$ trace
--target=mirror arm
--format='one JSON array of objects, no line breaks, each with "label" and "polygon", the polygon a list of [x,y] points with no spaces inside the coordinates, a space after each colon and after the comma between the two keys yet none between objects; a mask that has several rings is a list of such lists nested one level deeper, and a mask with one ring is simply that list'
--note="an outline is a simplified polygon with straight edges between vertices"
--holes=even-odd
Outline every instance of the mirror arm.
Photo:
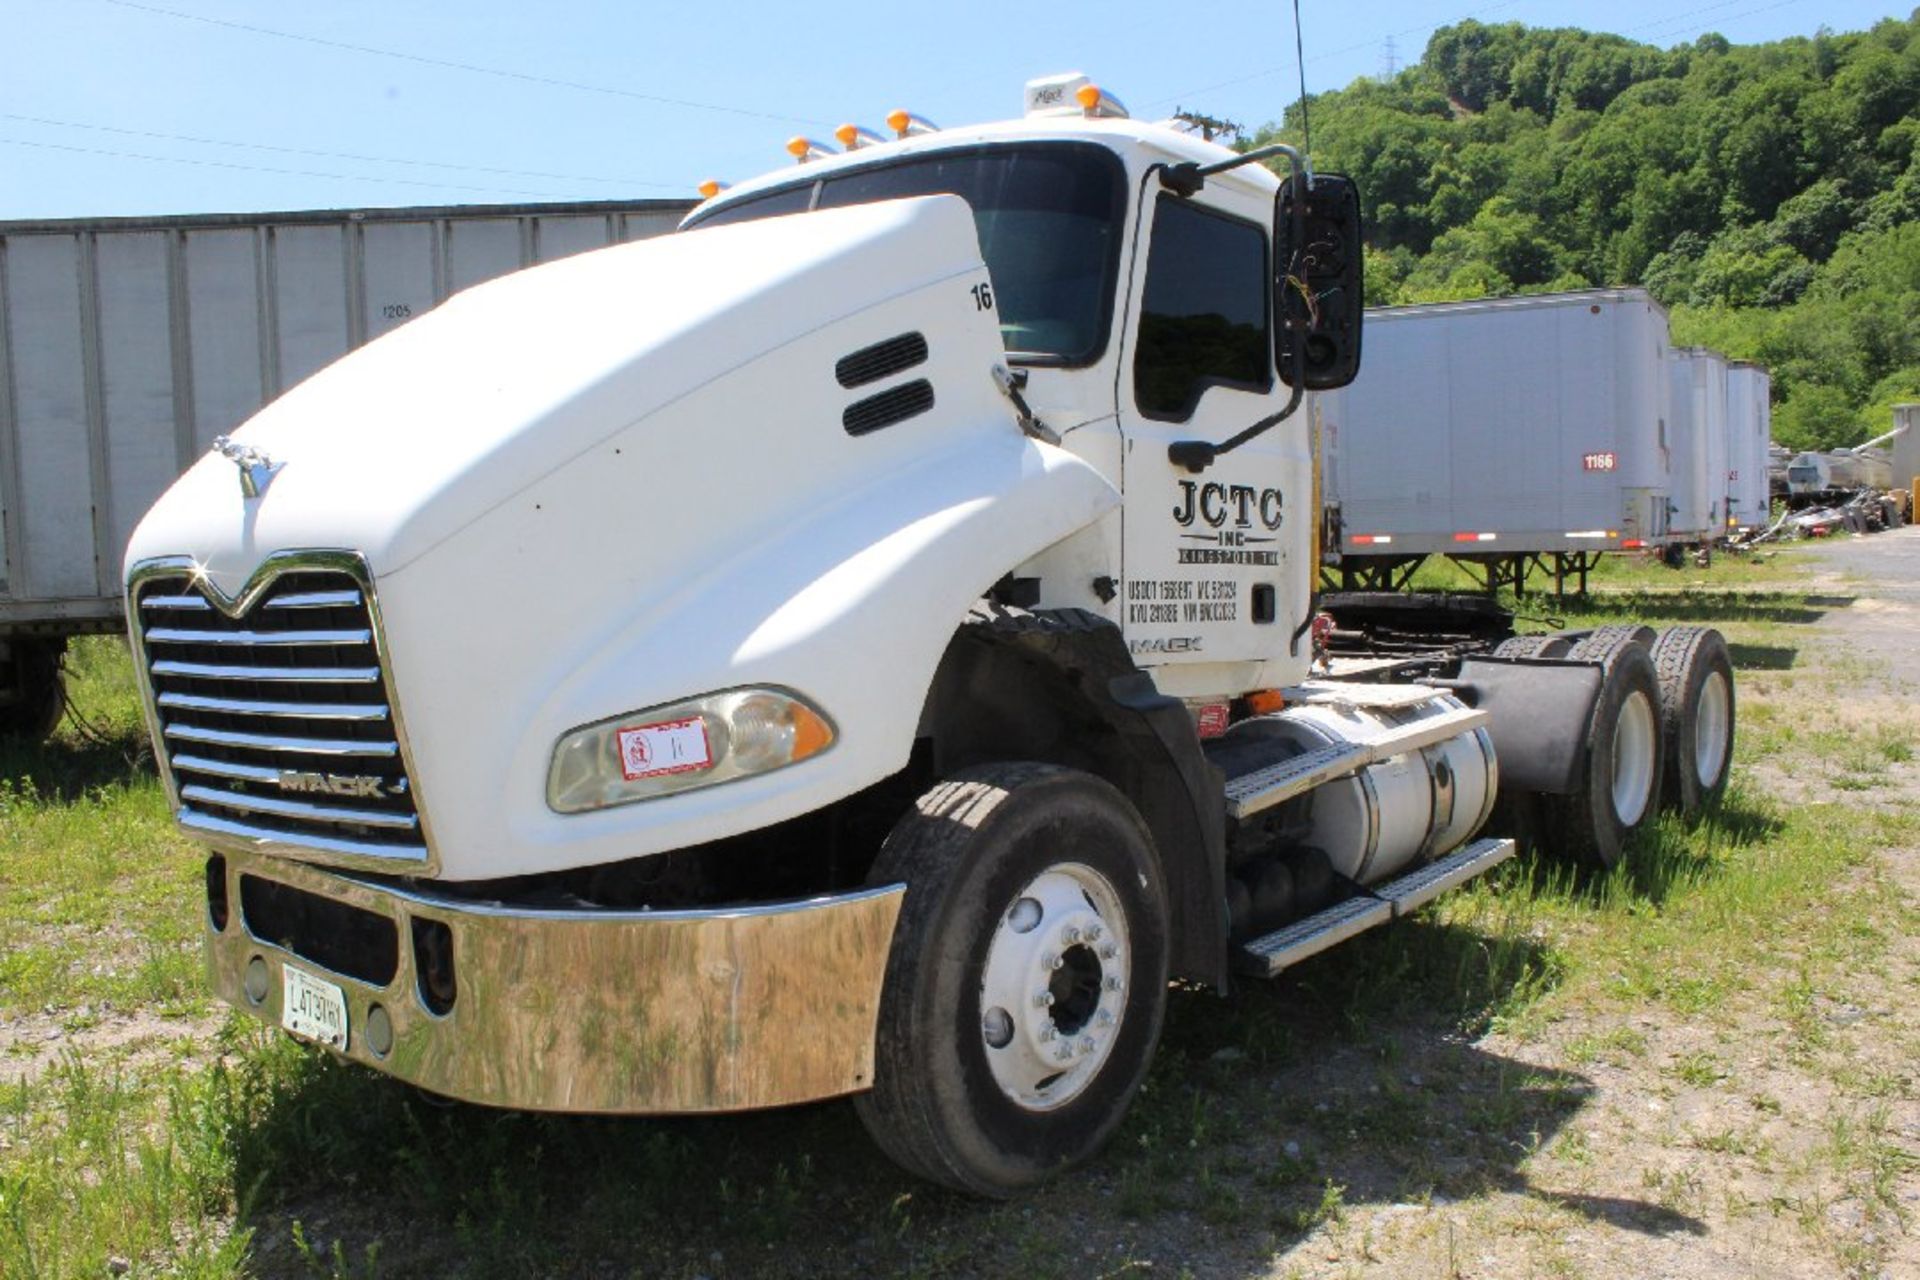
[{"label": "mirror arm", "polygon": [[[1169,461],[1195,474],[1202,472],[1222,454],[1229,452],[1261,434],[1293,414],[1303,399],[1304,387],[1297,383],[1292,387],[1288,401],[1278,412],[1261,419],[1229,439],[1218,444],[1199,440],[1176,441],[1168,446]],[[1300,359],[1298,334],[1291,337],[1295,348],[1295,364]]]},{"label": "mirror arm", "polygon": [[1310,164],[1301,152],[1287,144],[1272,144],[1235,155],[1226,160],[1203,166],[1190,161],[1164,167],[1160,175],[1163,186],[1181,196],[1191,196],[1203,187],[1206,178],[1254,162],[1282,156],[1289,160],[1294,179],[1310,186],[1312,175]]}]

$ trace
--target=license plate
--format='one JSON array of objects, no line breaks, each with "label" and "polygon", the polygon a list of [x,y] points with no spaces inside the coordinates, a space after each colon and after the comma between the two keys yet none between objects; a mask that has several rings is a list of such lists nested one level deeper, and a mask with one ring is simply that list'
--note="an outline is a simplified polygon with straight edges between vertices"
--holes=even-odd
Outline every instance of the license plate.
[{"label": "license plate", "polygon": [[283,965],[283,1028],[296,1035],[328,1045],[343,1053],[348,1047],[347,1005],[343,988],[290,965]]}]

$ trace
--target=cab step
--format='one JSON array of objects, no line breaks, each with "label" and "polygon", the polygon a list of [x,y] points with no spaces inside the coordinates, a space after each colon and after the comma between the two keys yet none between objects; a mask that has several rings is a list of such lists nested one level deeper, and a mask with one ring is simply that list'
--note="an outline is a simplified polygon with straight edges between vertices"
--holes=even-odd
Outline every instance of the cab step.
[{"label": "cab step", "polygon": [[1280,691],[1286,705],[1308,704],[1315,705],[1358,706],[1376,708],[1407,708],[1421,705],[1439,696],[1442,691],[1419,684],[1380,683],[1310,679],[1298,685],[1286,687]]},{"label": "cab step", "polygon": [[1240,821],[1330,781],[1354,774],[1371,764],[1408,751],[1419,749],[1485,726],[1489,718],[1486,711],[1461,707],[1395,729],[1391,732],[1366,739],[1334,744],[1228,779],[1225,786],[1226,813]]},{"label": "cab step", "polygon": [[1231,818],[1241,819],[1293,798],[1327,782],[1356,773],[1373,759],[1368,746],[1357,743],[1343,743],[1320,748],[1227,780],[1225,787],[1226,811]]},{"label": "cab step", "polygon": [[1372,893],[1392,904],[1395,919],[1408,914],[1446,891],[1488,871],[1516,855],[1516,842],[1510,838],[1483,838],[1471,842],[1452,853],[1376,887]]},{"label": "cab step", "polygon": [[1234,958],[1237,971],[1268,978],[1363,931],[1408,914],[1441,893],[1487,871],[1515,855],[1515,842],[1509,838],[1485,838],[1473,841],[1445,857],[1242,945]]}]

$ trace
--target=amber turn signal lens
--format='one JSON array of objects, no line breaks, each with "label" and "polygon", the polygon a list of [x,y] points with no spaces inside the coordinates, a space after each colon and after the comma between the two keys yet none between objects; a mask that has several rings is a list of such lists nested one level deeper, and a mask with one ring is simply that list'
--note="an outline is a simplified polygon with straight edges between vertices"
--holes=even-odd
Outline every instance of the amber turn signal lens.
[{"label": "amber turn signal lens", "polygon": [[1268,715],[1276,713],[1284,708],[1286,704],[1284,696],[1277,690],[1257,690],[1245,695],[1246,705],[1251,713],[1257,715]]},{"label": "amber turn signal lens", "polygon": [[833,740],[833,730],[822,717],[804,704],[795,702],[788,708],[793,726],[793,736],[791,748],[791,760],[796,762],[824,750]]}]

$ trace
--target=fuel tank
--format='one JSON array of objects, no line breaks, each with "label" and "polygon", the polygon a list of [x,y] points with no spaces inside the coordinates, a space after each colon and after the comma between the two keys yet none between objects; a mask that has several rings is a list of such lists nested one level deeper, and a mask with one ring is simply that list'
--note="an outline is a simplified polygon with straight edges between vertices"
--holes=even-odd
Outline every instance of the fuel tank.
[{"label": "fuel tank", "polygon": [[[1470,837],[1489,817],[1498,789],[1498,767],[1491,739],[1484,729],[1472,729],[1434,744],[1387,757],[1350,776],[1327,783],[1286,804],[1276,815],[1292,843],[1324,852],[1333,872],[1365,886],[1393,877],[1417,861],[1449,852]],[[1377,738],[1392,730],[1463,709],[1463,703],[1447,693],[1409,706],[1376,706],[1330,703],[1301,705],[1239,723],[1227,736],[1256,736],[1297,754]]]}]

